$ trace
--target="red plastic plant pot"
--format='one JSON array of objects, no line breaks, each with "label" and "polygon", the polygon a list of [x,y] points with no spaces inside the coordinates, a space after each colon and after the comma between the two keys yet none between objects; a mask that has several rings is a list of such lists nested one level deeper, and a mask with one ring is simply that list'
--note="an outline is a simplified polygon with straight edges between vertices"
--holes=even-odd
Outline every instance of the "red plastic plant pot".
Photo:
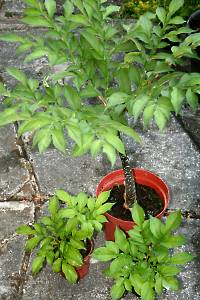
[{"label": "red plastic plant pot", "polygon": [[90,262],[90,256],[93,250],[93,242],[92,240],[88,240],[88,245],[89,245],[87,257],[86,255],[83,260],[84,262],[82,266],[77,268],[76,267],[76,271],[78,275],[78,279],[82,279],[83,278],[88,274]]},{"label": "red plastic plant pot", "polygon": [[[147,186],[153,189],[160,197],[163,202],[164,206],[163,210],[155,217],[161,218],[166,210],[168,206],[169,200],[169,190],[166,184],[161,178],[154,174],[144,169],[136,168],[132,169],[137,183]],[[106,240],[114,241],[114,234],[116,226],[125,231],[126,232],[133,228],[134,222],[132,221],[127,221],[117,218],[107,213],[105,215],[109,221],[104,224],[104,231]],[[97,198],[101,192],[106,191],[112,189],[112,187],[116,185],[120,185],[124,184],[124,171],[121,169],[112,172],[106,175],[100,182],[96,190],[96,194]]]}]

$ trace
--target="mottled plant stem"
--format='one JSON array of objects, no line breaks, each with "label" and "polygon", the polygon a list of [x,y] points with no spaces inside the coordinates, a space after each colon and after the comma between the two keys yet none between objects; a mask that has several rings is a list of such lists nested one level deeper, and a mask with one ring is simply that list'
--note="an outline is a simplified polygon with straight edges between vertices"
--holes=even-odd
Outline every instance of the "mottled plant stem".
[{"label": "mottled plant stem", "polygon": [[122,163],[122,167],[124,171],[125,179],[125,194],[124,198],[125,202],[125,208],[132,208],[132,207],[136,200],[136,194],[135,179],[133,174],[132,171],[128,157],[126,154],[124,155],[120,153],[119,154]]}]

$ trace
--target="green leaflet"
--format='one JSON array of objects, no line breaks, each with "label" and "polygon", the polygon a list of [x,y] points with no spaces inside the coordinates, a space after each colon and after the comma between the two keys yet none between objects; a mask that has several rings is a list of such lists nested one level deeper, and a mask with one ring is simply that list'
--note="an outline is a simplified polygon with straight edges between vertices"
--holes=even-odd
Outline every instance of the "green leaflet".
[{"label": "green leaflet", "polygon": [[71,283],[75,283],[77,281],[78,277],[77,272],[76,272],[74,267],[68,264],[63,261],[62,264],[62,270],[67,280]]},{"label": "green leaflet", "polygon": [[102,134],[102,136],[107,142],[108,143],[112,145],[117,151],[125,155],[125,150],[124,145],[122,141],[118,136],[113,134],[109,132],[106,132]]},{"label": "green leaflet", "polygon": [[27,85],[27,78],[25,74],[20,70],[17,70],[19,69],[12,67],[7,68],[6,70],[8,73],[10,75],[20,82],[25,86]]},{"label": "green leaflet", "polygon": [[56,1],[54,0],[45,0],[44,4],[50,18],[52,18],[54,15],[56,11]]},{"label": "green leaflet", "polygon": [[44,257],[40,256],[38,256],[35,258],[34,259],[32,263],[32,272],[33,274],[37,274],[41,269],[43,266],[44,261]]},{"label": "green leaflet", "polygon": [[111,294],[112,300],[116,300],[121,299],[121,298],[123,295],[125,291],[124,284],[123,286],[123,281],[120,281],[118,282],[112,286],[111,290]]},{"label": "green leaflet", "polygon": [[144,220],[144,211],[141,206],[139,206],[136,202],[133,206],[132,211],[132,217],[136,224],[140,226],[143,224]]},{"label": "green leaflet", "polygon": [[19,226],[16,230],[16,232],[19,234],[26,235],[30,235],[35,233],[35,230],[30,227],[31,226],[26,225],[23,225]]},{"label": "green leaflet", "polygon": [[55,126],[54,130],[53,128],[51,132],[52,140],[53,144],[55,147],[56,148],[62,152],[65,153],[66,149],[66,143],[67,145],[66,140],[64,134],[63,129],[58,127],[56,128]]}]

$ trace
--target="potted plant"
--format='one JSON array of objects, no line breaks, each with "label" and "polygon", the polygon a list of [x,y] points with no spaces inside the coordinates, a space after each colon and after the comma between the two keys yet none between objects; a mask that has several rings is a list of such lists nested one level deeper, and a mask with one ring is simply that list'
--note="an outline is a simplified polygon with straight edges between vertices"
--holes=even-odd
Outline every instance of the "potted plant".
[{"label": "potted plant", "polygon": [[52,270],[57,273],[61,273],[70,283],[74,283],[88,274],[90,256],[93,250],[93,241],[92,239],[94,231],[99,232],[102,228],[102,223],[106,222],[106,218],[103,214],[112,207],[112,203],[106,203],[110,192],[103,193],[96,199],[87,196],[83,191],[76,196],[72,196],[62,190],[57,190],[56,195],[49,200],[48,208],[49,214],[41,217],[38,222],[31,225],[22,225],[17,228],[17,233],[30,236],[25,245],[26,251],[31,251],[37,247],[36,255],[32,262],[32,273],[36,274],[44,267],[46,263],[51,266]]},{"label": "potted plant", "polygon": [[92,256],[97,259],[104,262],[110,261],[110,265],[105,271],[105,275],[115,280],[111,290],[112,300],[120,299],[124,295],[125,291],[130,292],[134,292],[141,297],[142,300],[151,300],[155,299],[156,294],[160,295],[165,288],[172,290],[179,290],[179,283],[176,276],[181,270],[180,266],[190,261],[194,258],[190,253],[184,252],[171,252],[171,250],[185,243],[185,236],[178,234],[172,232],[179,227],[181,222],[181,215],[180,211],[172,212],[166,219],[165,225],[159,218],[152,217],[146,221],[144,211],[136,202],[132,210],[132,215],[133,219],[136,224],[133,229],[128,231],[128,236],[121,230],[117,227],[115,231],[115,242],[111,241],[107,241],[105,247],[98,248],[93,252]]},{"label": "potted plant", "polygon": [[[200,34],[182,25],[185,21],[179,16],[174,16],[183,4],[183,0],[172,0],[167,10],[158,6],[155,15],[149,13],[141,17],[136,23],[126,24],[122,22],[113,22],[110,18],[113,12],[119,11],[119,7],[111,5],[106,6],[106,0],[88,0],[84,1],[66,0],[63,6],[63,15],[56,16],[56,0],[39,1],[33,0],[23,0],[27,5],[23,22],[32,26],[41,26],[46,28],[45,37],[30,34],[24,37],[11,33],[1,35],[0,40],[20,43],[16,52],[20,54],[28,51],[25,61],[26,63],[44,56],[48,59],[50,69],[49,73],[45,75],[42,83],[35,79],[27,77],[22,71],[15,68],[7,68],[8,73],[18,81],[18,85],[11,90],[0,84],[0,92],[7,106],[0,114],[0,127],[17,120],[19,124],[18,135],[31,131],[33,135],[33,146],[38,146],[40,152],[45,151],[50,144],[65,153],[68,138],[74,141],[72,155],[79,156],[89,152],[94,158],[101,152],[106,154],[112,165],[116,162],[116,154],[120,154],[124,175],[123,180],[125,184],[124,201],[123,207],[128,211],[137,200],[134,173],[130,166],[121,134],[126,134],[138,142],[142,141],[136,131],[128,125],[127,114],[137,120],[142,116],[145,128],[153,119],[161,131],[165,128],[172,112],[180,113],[182,105],[186,102],[194,109],[197,107],[200,82],[198,73],[188,74],[178,70],[178,66],[183,64],[186,57],[197,57],[195,50],[200,42]],[[178,42],[180,46],[174,46],[171,53],[166,53],[164,49],[168,46],[166,40]],[[62,64],[62,71],[55,74],[52,70],[54,66]],[[162,197],[158,202],[164,206]],[[190,32],[188,38],[182,36]]]}]

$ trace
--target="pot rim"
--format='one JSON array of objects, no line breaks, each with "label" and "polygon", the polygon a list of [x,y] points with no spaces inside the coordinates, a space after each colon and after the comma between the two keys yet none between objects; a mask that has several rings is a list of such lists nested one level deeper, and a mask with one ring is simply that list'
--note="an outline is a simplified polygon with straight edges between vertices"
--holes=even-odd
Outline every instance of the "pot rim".
[{"label": "pot rim", "polygon": [[[152,172],[143,168],[132,168],[132,170],[140,172],[144,172],[144,174],[148,174],[154,177],[162,183],[166,190],[164,194],[163,192],[160,196],[164,204],[164,206],[161,212],[154,217],[158,218],[162,217],[167,208],[169,203],[170,197],[169,189],[165,182],[159,176]],[[98,196],[99,195],[101,191],[100,192],[99,186],[108,178],[113,175],[116,175],[116,180],[118,177],[118,181],[120,177],[125,175],[120,173],[124,172],[123,171],[123,169],[118,169],[111,172],[110,172],[103,177],[97,187],[96,192],[96,196]],[[113,219],[114,220],[118,223],[120,222],[128,225],[133,224],[135,224],[134,221],[130,221],[121,219],[122,218],[117,218],[106,212],[105,215],[109,222],[109,219]],[[124,185],[124,181],[123,179],[123,183]]]}]

